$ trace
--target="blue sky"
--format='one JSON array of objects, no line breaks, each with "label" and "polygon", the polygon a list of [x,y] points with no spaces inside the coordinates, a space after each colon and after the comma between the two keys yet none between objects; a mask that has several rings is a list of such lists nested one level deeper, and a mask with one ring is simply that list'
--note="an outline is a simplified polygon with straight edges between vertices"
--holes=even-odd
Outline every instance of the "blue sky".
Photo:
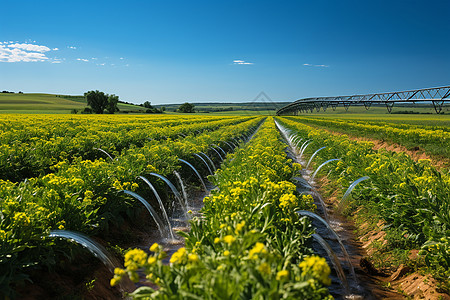
[{"label": "blue sky", "polygon": [[398,1],[231,1],[83,1],[17,1],[5,0],[1,2],[2,20],[0,27],[0,90],[70,94],[80,94],[95,89],[118,95],[121,100],[138,103],[149,100],[154,104],[219,101],[224,102],[237,102],[252,101],[262,90],[275,101],[293,101],[303,97],[345,95],[432,87],[450,84],[450,0]]}]

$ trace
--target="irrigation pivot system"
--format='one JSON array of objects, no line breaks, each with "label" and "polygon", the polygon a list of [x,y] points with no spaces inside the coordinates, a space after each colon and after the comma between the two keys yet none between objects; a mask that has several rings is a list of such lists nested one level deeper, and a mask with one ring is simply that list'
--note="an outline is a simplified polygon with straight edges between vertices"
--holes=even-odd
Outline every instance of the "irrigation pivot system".
[{"label": "irrigation pivot system", "polygon": [[433,105],[437,114],[441,113],[444,102],[450,102],[450,86],[445,86],[443,87],[429,88],[406,91],[402,91],[383,93],[378,93],[361,95],[326,97],[305,98],[296,101],[283,107],[277,111],[277,115],[298,114],[298,112],[311,112],[315,109],[319,112],[321,108],[325,111],[329,106],[334,110],[341,104],[347,111],[350,105],[359,106],[365,105],[366,110],[370,108],[372,104],[384,104],[390,114],[395,103],[410,103],[414,104],[417,102],[431,102]]}]

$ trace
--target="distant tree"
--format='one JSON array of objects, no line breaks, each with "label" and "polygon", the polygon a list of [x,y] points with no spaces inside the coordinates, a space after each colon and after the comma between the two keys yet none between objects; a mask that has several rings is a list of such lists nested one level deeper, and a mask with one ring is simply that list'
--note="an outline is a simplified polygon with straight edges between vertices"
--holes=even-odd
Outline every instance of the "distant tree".
[{"label": "distant tree", "polygon": [[162,105],[161,110],[163,113],[166,109],[166,107],[164,106],[163,107]]},{"label": "distant tree", "polygon": [[149,108],[152,108],[151,102],[147,101],[146,101],[143,103],[143,107],[151,109]]},{"label": "distant tree", "polygon": [[195,113],[195,105],[187,102],[183,104],[178,108],[179,113],[180,112],[185,113]]},{"label": "distant tree", "polygon": [[107,108],[108,113],[113,114],[119,110],[117,106],[119,99],[119,97],[113,94],[108,96],[106,110]]},{"label": "distant tree", "polygon": [[104,111],[108,104],[108,95],[104,93],[97,90],[95,91],[89,91],[84,94],[85,98],[86,96],[87,103],[92,109],[94,113],[99,114],[103,114]]}]

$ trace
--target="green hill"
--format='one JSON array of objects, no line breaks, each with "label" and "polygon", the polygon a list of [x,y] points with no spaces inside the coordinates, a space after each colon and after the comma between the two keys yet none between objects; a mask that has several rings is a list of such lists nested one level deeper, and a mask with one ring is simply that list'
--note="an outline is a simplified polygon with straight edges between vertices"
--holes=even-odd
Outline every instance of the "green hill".
[{"label": "green hill", "polygon": [[[83,110],[87,105],[85,98],[82,96],[60,95],[33,93],[0,93],[0,113],[69,113],[75,109],[79,112]],[[117,104],[121,111],[133,112],[136,111],[143,110],[143,108],[139,106],[121,103]]]},{"label": "green hill", "polygon": [[[83,111],[87,106],[86,100],[84,96],[70,95],[61,95],[38,93],[12,93],[0,92],[0,113],[71,113],[71,111],[76,110],[79,112]],[[268,103],[262,102],[234,103],[219,103],[211,102],[209,103],[195,103],[195,108],[198,113],[210,113],[216,115],[274,115],[277,109],[289,103],[290,102],[272,102]],[[147,110],[141,106],[124,103],[119,102],[118,107],[122,113],[130,112],[143,113]],[[158,108],[165,107],[167,113],[174,113],[181,104],[154,105]]]}]

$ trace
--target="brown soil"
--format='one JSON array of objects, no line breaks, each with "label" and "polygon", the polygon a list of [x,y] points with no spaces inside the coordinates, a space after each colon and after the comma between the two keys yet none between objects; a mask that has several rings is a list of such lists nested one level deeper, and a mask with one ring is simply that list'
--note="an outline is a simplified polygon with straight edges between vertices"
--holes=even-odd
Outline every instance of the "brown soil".
[{"label": "brown soil", "polygon": [[[26,282],[16,287],[17,299],[33,300],[36,299],[92,299],[96,300],[109,299],[123,299],[124,293],[130,293],[136,289],[136,285],[128,280],[124,280],[119,286],[111,287],[110,282],[114,274],[99,260],[86,250],[83,250],[76,258],[71,261],[64,257],[50,270],[42,268],[28,272],[32,282]],[[148,247],[157,234],[157,230],[153,228],[145,212],[135,218],[140,222],[130,220],[121,224],[120,228],[111,226],[109,234],[103,237],[105,239],[94,238],[96,242],[100,243],[104,248],[108,246],[105,241],[115,241],[115,243],[120,244],[123,249],[139,247],[138,245],[144,245],[141,247]],[[123,259],[119,257],[115,257],[119,267],[123,263]]]},{"label": "brown soil", "polygon": [[[442,157],[431,156],[425,153],[424,150],[419,147],[416,147],[412,149],[409,149],[406,147],[396,143],[387,142],[382,140],[373,139],[366,137],[362,137],[345,134],[350,139],[356,141],[361,141],[372,142],[374,145],[373,149],[376,150],[382,149],[399,153],[403,152],[409,155],[413,160],[417,161],[420,159],[428,159],[432,162],[430,163],[439,170],[450,167],[450,160]],[[325,129],[328,132],[334,135],[344,135],[344,133],[327,130]]]},{"label": "brown soil", "polygon": [[18,299],[32,300],[39,299],[122,299],[122,291],[134,291],[134,285],[125,284],[120,287],[111,287],[109,282],[113,275],[111,271],[100,262],[93,259],[90,263],[85,261],[80,264],[68,263],[63,263],[64,266],[60,266],[56,269],[49,272],[48,270],[36,270],[29,275],[33,283],[26,283],[17,289]]}]

